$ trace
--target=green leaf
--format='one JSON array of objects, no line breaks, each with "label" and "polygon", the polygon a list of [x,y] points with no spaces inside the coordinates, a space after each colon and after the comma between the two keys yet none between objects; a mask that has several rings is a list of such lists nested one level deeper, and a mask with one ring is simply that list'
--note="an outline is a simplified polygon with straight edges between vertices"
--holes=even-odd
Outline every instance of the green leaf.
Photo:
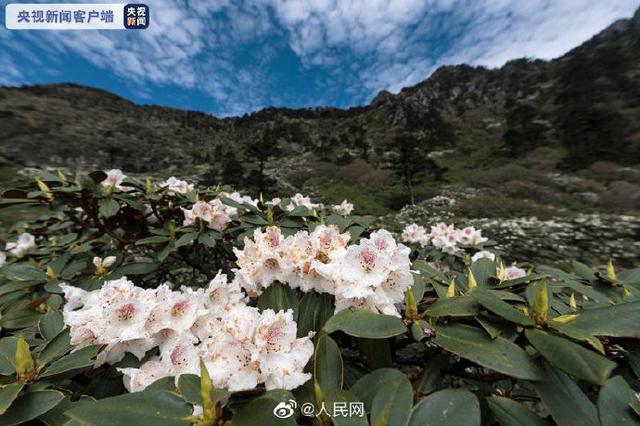
[{"label": "green leaf", "polygon": [[534,324],[532,319],[519,310],[513,307],[496,296],[481,288],[476,288],[470,293],[473,298],[490,311],[499,316],[518,324],[526,326],[530,326]]},{"label": "green leaf", "polygon": [[594,280],[596,277],[593,270],[588,266],[583,263],[573,260],[571,263],[573,270],[582,278],[588,281]]},{"label": "green leaf", "polygon": [[41,351],[38,357],[38,365],[45,365],[67,353],[72,347],[70,341],[70,329],[67,328],[61,332],[54,338],[48,342]]},{"label": "green leaf", "polygon": [[572,375],[595,384],[604,384],[611,372],[616,366],[615,362],[609,360],[603,356],[585,348],[569,340],[535,329],[527,329],[525,333],[528,340],[538,351],[543,356],[548,360],[550,364]]},{"label": "green leaf", "polygon": [[144,392],[131,393],[103,399],[71,409],[65,414],[70,418],[84,423],[96,426],[129,426],[133,424],[137,426],[186,426],[192,423],[187,419],[192,413],[192,406],[175,393],[164,391],[142,391]]},{"label": "green leaf", "polygon": [[151,262],[137,262],[123,265],[118,268],[112,275],[117,276],[142,275],[150,273],[154,271],[158,268],[158,264]]},{"label": "green leaf", "polygon": [[391,381],[407,377],[400,371],[393,368],[383,368],[374,371],[360,378],[349,390],[361,401],[365,404],[365,408],[367,412],[371,411],[373,399],[377,391],[385,384]]},{"label": "green leaf", "polygon": [[5,276],[10,281],[26,281],[43,282],[47,280],[47,277],[45,272],[35,267],[28,263],[15,263],[2,267],[0,274]]},{"label": "green leaf", "polygon": [[581,329],[573,327],[571,323],[563,324],[559,322],[555,321],[550,321],[548,324],[550,327],[571,338],[577,340],[586,342],[599,352],[605,355],[605,351],[604,347],[598,338],[588,333]]},{"label": "green leaf", "polygon": [[325,400],[325,407],[331,416],[334,426],[368,426],[366,415],[363,409],[362,415],[356,415],[349,411],[351,404],[360,402],[354,394],[345,390],[332,390],[327,393]]},{"label": "green leaf", "polygon": [[372,401],[371,416],[371,424],[375,426],[405,426],[409,418],[411,408],[413,404],[413,392],[411,384],[407,378],[403,377],[388,382],[378,389]]},{"label": "green leaf", "polygon": [[577,328],[594,335],[602,336],[640,338],[640,306],[640,301],[636,302],[621,303],[601,308],[588,309],[582,312],[575,320],[571,322],[572,327]]},{"label": "green leaf", "polygon": [[600,420],[603,426],[638,425],[640,420],[631,408],[631,404],[637,403],[637,398],[635,394],[624,379],[620,376],[616,376],[607,381],[605,385],[601,389],[598,398],[597,404]]},{"label": "green leaf", "polygon": [[83,395],[78,399],[71,400],[70,395],[65,395],[64,399],[52,409],[38,417],[38,419],[47,425],[54,426],[64,425],[67,426],[71,426],[70,423],[74,424],[65,413],[73,408],[92,403],[95,399],[89,396]]},{"label": "green leaf", "polygon": [[479,314],[480,310],[480,306],[474,298],[467,296],[454,296],[456,297],[442,298],[437,300],[426,309],[425,314],[432,317],[439,317],[446,316],[457,317],[474,316]]},{"label": "green leaf", "polygon": [[42,314],[27,308],[23,308],[10,311],[3,315],[0,324],[2,328],[11,329],[19,329],[36,326],[38,323]]},{"label": "green leaf", "polygon": [[212,248],[214,248],[215,247],[217,243],[216,238],[216,233],[213,231],[208,231],[199,235],[198,240],[201,243],[205,246]]},{"label": "green leaf", "polygon": [[543,426],[547,424],[547,422],[539,416],[527,408],[522,404],[515,401],[509,398],[492,395],[486,399],[489,407],[495,417],[502,426]]},{"label": "green leaf", "polygon": [[[237,411],[233,418],[233,425],[236,426],[296,426],[294,405],[295,399],[290,391],[280,390],[271,390],[253,400]],[[294,412],[290,417],[282,418],[278,418],[274,413],[277,407],[282,409],[278,411],[284,415],[290,414],[288,407]]]},{"label": "green leaf", "polygon": [[325,395],[327,391],[334,390],[338,390],[342,389],[343,381],[343,364],[340,351],[334,340],[328,335],[323,333],[316,343],[314,359],[314,386],[318,386]]},{"label": "green leaf", "polygon": [[408,426],[471,426],[475,425],[479,426],[481,422],[481,416],[479,402],[475,395],[469,391],[457,389],[447,389],[433,393],[422,400],[412,409]]},{"label": "green leaf", "polygon": [[322,293],[309,292],[304,294],[300,302],[299,306],[297,324],[298,327],[297,332],[298,337],[303,337],[308,335],[309,331],[320,331],[328,319],[332,316],[334,309],[332,298],[330,294]]},{"label": "green leaf", "polygon": [[490,278],[496,276],[496,266],[495,262],[485,258],[482,258],[472,263],[471,270],[476,280],[478,287],[488,287],[490,282]]},{"label": "green leaf", "polygon": [[241,217],[241,221],[249,224],[261,226],[268,225],[268,221],[263,216],[259,215],[245,215]]},{"label": "green leaf", "polygon": [[188,245],[192,242],[198,237],[198,233],[196,232],[191,232],[184,234],[180,237],[180,239],[179,237],[175,243],[175,248],[177,248]]},{"label": "green leaf", "polygon": [[173,392],[176,388],[175,383],[175,377],[169,376],[158,379],[149,385],[144,389],[147,391],[153,391],[151,390],[159,391],[163,391],[161,390]]},{"label": "green leaf", "polygon": [[295,290],[288,286],[278,282],[275,282],[265,289],[261,295],[257,299],[257,305],[260,310],[271,309],[277,312],[281,310],[287,311],[288,309],[292,309],[294,313],[294,320],[297,316],[298,306],[298,299]]},{"label": "green leaf", "polygon": [[113,199],[107,198],[108,199],[103,199],[98,202],[99,211],[99,215],[105,218],[109,218],[116,215],[120,209],[119,203]]},{"label": "green leaf", "polygon": [[89,346],[71,353],[59,359],[51,364],[44,372],[41,377],[47,377],[73,370],[92,366],[99,347],[100,346]]},{"label": "green leaf", "polygon": [[178,388],[182,396],[188,401],[196,405],[202,405],[202,400],[200,392],[200,377],[196,375],[192,374],[181,374],[178,379]]},{"label": "green leaf", "polygon": [[484,367],[513,377],[530,380],[541,380],[543,376],[542,371],[530,356],[521,348],[517,345],[500,336],[492,339],[482,330],[476,327],[458,324],[451,324],[435,327],[436,335],[434,342],[444,349],[476,363]]},{"label": "green leaf", "polygon": [[393,316],[378,314],[365,310],[359,310],[353,311],[346,309],[339,312],[329,319],[324,325],[323,330],[329,333],[340,330],[351,336],[369,338],[374,339],[392,337],[406,332],[406,328],[402,320]]},{"label": "green leaf", "polygon": [[311,210],[304,206],[297,206],[291,211],[286,212],[286,215],[292,217],[303,217],[310,216],[311,214]]},{"label": "green leaf", "polygon": [[0,425],[7,426],[23,424],[45,413],[53,408],[64,398],[64,394],[60,392],[52,390],[39,390],[27,393],[17,398],[4,414],[0,415]]},{"label": "green leaf", "polygon": [[533,383],[534,388],[548,409],[557,424],[563,426],[598,426],[599,424],[597,411],[594,405],[582,391],[579,386],[566,375],[560,371],[552,367],[546,366],[544,380]]},{"label": "green leaf", "polygon": [[5,413],[9,407],[17,397],[20,392],[24,386],[24,383],[12,383],[7,385],[0,387],[0,415]]},{"label": "green leaf", "polygon": [[61,312],[52,310],[48,312],[40,318],[39,325],[38,324],[39,331],[43,338],[47,340],[50,340],[57,336],[64,328],[64,324],[63,317]]},{"label": "green leaf", "polygon": [[6,376],[14,374],[16,372],[15,365],[15,358],[17,343],[17,338],[13,336],[1,338],[0,341],[0,375],[6,375]]},{"label": "green leaf", "polygon": [[157,244],[166,242],[170,240],[170,237],[166,236],[163,236],[155,235],[153,236],[144,238],[137,241],[136,241],[135,245],[140,246],[138,245]]}]

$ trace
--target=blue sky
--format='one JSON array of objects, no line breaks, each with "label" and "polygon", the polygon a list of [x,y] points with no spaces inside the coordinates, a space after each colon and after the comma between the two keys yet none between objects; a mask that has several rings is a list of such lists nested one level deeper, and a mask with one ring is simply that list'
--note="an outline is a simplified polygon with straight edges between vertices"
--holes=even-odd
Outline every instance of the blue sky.
[{"label": "blue sky", "polygon": [[[637,0],[313,0],[147,0],[151,16],[150,29],[142,31],[9,31],[3,25],[0,29],[0,86],[60,82],[71,82],[105,89],[140,103],[152,103],[204,111],[219,116],[239,115],[270,106],[309,107],[324,105],[343,107],[367,104],[381,89],[394,92],[423,80],[440,65],[465,63],[495,67],[518,57],[555,58],[578,45],[620,18],[630,17],[640,4]],[[0,0],[3,24],[5,5],[14,1]]]}]

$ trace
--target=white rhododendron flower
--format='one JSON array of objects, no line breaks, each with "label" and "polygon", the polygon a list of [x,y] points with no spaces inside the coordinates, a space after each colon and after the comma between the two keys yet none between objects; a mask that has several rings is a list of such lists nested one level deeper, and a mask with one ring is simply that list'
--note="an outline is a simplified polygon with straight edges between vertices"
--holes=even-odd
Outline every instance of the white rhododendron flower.
[{"label": "white rhododendron flower", "polygon": [[0,267],[4,266],[6,263],[6,253],[0,251]]},{"label": "white rhododendron flower", "polygon": [[[250,196],[240,194],[239,192],[234,192],[230,193],[226,192],[220,192],[218,197],[223,197],[228,198],[240,204],[246,204],[254,206],[257,206],[259,201],[250,197]],[[234,213],[230,214],[233,216],[237,215],[237,209],[229,206],[229,207]]]},{"label": "white rhododendron flower", "polygon": [[293,389],[305,383],[311,375],[302,371],[313,353],[312,332],[307,337],[297,338],[297,327],[291,310],[277,313],[269,309],[262,311],[244,304],[244,295],[236,281],[229,283],[225,274],[218,273],[206,289],[194,289],[183,287],[178,292],[165,283],[155,289],[141,289],[125,278],[106,282],[100,290],[88,291],[64,284],[60,285],[66,301],[63,311],[64,323],[70,327],[71,344],[78,348],[97,344],[103,347],[96,359],[96,365],[118,363],[129,352],[141,360],[149,350],[159,347],[159,355],[136,368],[121,368],[125,387],[131,392],[141,391],[160,378],[172,376],[176,378],[183,374],[199,374],[201,358],[210,373],[214,386],[232,391],[251,390],[263,383],[267,389]]},{"label": "white rhododendron flower", "polygon": [[408,243],[415,243],[419,244],[423,247],[427,245],[429,239],[425,228],[422,226],[415,223],[406,226],[403,231],[401,237],[402,241]]},{"label": "white rhododendron flower", "polygon": [[527,272],[523,269],[515,266],[511,266],[504,269],[504,279],[507,280],[511,280],[524,277],[527,276]]},{"label": "white rhododendron flower", "polygon": [[395,305],[404,302],[404,292],[414,283],[410,269],[409,248],[396,243],[391,233],[385,230],[375,231],[368,239],[364,238],[356,245],[347,246],[350,237],[348,233],[341,234],[336,226],[318,225],[311,234],[302,230],[291,236],[284,237],[278,227],[268,227],[265,231],[255,230],[253,239],[246,238],[243,250],[234,249],[237,259],[238,269],[234,270],[238,284],[244,288],[250,296],[256,296],[276,281],[288,284],[291,288],[299,288],[304,292],[312,291],[333,294],[336,298],[336,310],[359,307],[396,316],[400,315]]},{"label": "white rhododendron flower", "polygon": [[290,198],[290,202],[287,206],[286,209],[290,211],[295,209],[295,207],[302,206],[307,207],[305,208],[312,209],[317,208],[321,205],[315,204],[311,202],[310,197],[297,193]]},{"label": "white rhododendron flower", "polygon": [[343,200],[341,204],[333,206],[333,210],[337,213],[341,215],[347,216],[350,215],[354,208],[354,204],[350,203],[345,199],[346,200]]},{"label": "white rhododendron flower", "polygon": [[21,257],[27,254],[37,248],[34,236],[30,234],[25,232],[25,233],[20,234],[16,242],[7,242],[6,246],[6,250],[14,256]]},{"label": "white rhododendron flower", "polygon": [[293,312],[290,308],[287,312],[281,311],[277,313],[270,309],[266,309],[262,313],[256,331],[254,342],[256,350],[253,362],[257,361],[261,372],[261,379],[265,384],[266,390],[277,389],[293,389],[299,387],[311,378],[311,374],[303,372],[304,367],[313,354],[314,346],[309,337],[296,338],[297,326],[293,318]]},{"label": "white rhododendron flower", "polygon": [[196,223],[196,219],[199,219],[206,223],[209,228],[221,231],[231,222],[231,219],[228,206],[224,205],[219,199],[215,199],[208,202],[202,201],[198,201],[193,205],[191,209],[183,209],[184,217],[183,225],[186,226],[192,225]]},{"label": "white rhododendron flower", "polygon": [[422,248],[430,244],[445,253],[453,255],[460,254],[464,250],[458,245],[477,247],[489,240],[482,236],[482,231],[470,226],[462,229],[458,229],[452,224],[441,223],[431,226],[430,232],[427,234],[424,227],[414,223],[406,226],[402,233],[402,241],[410,243],[418,243]]},{"label": "white rhododendron flower", "polygon": [[155,299],[155,305],[147,321],[146,326],[150,333],[154,334],[162,330],[171,330],[178,333],[184,332],[190,329],[200,315],[204,314],[204,291],[201,289],[195,291],[190,288],[183,288],[182,291],[172,291],[167,284],[163,284],[156,289]]},{"label": "white rhododendron flower", "polygon": [[482,250],[477,252],[473,255],[471,259],[472,263],[484,258],[488,259],[492,261],[495,261],[495,254],[489,251],[485,250]]},{"label": "white rhododendron flower", "polygon": [[183,180],[178,179],[172,176],[165,181],[163,181],[158,184],[159,186],[167,189],[168,193],[172,195],[179,194],[186,194],[194,189],[194,185],[187,182]]},{"label": "white rhododendron flower", "polygon": [[101,186],[107,188],[111,187],[122,190],[121,184],[126,177],[120,169],[112,169],[106,172],[107,176],[101,183]]},{"label": "white rhododendron flower", "polygon": [[263,233],[258,229],[254,231],[253,239],[245,238],[243,250],[234,249],[237,260],[238,269],[234,270],[237,280],[250,296],[258,295],[275,281],[286,283],[293,288],[300,287],[302,291],[312,291],[333,293],[333,279],[317,272],[319,266],[331,261],[338,249],[344,249],[351,236],[347,233],[341,234],[336,226],[318,225],[311,234],[305,231],[300,231],[292,236],[284,237],[278,227],[268,227]]},{"label": "white rhododendron flower", "polygon": [[130,392],[138,392],[143,390],[148,386],[158,380],[165,377],[171,376],[169,365],[158,358],[153,358],[145,363],[139,368],[117,368],[124,375],[123,380],[125,388]]},{"label": "white rhododendron flower", "polygon": [[460,243],[471,246],[476,246],[489,240],[482,236],[481,230],[477,230],[473,227],[469,226],[464,228],[458,232],[457,236]]}]

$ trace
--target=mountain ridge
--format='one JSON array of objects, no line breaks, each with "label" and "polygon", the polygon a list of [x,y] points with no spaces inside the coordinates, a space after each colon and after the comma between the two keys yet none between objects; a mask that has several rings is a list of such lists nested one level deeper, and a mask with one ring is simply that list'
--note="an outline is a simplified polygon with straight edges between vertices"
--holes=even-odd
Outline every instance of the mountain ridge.
[{"label": "mountain ridge", "polygon": [[[474,185],[508,166],[526,170],[535,167],[537,173],[559,173],[582,179],[587,171],[592,177],[583,192],[605,193],[614,182],[622,182],[635,195],[635,171],[640,162],[640,8],[631,19],[620,20],[579,46],[554,60],[515,59],[496,69],[467,65],[441,66],[424,81],[393,94],[381,90],[367,105],[348,108],[324,107],[297,109],[269,107],[243,116],[218,118],[206,113],[158,105],[139,105],[105,90],[68,83],[0,89],[0,163],[9,168],[47,165],[75,169],[119,167],[130,173],[162,175],[178,174],[213,184],[222,182],[256,191],[273,192],[304,190],[324,196],[339,186],[347,196],[352,188],[372,187],[389,193],[383,204],[392,208],[436,194],[444,184]],[[402,155],[411,170],[401,170]],[[515,179],[512,173],[504,173],[509,182]],[[515,173],[520,181],[532,181]]]}]

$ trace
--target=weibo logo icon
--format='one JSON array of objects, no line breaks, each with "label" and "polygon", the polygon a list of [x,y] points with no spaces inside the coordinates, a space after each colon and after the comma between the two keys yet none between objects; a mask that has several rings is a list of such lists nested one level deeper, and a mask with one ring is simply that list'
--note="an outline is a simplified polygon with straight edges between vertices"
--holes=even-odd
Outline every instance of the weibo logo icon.
[{"label": "weibo logo icon", "polygon": [[274,408],[273,413],[277,418],[284,419],[291,417],[294,413],[297,406],[296,400],[290,400],[287,402],[281,402]]}]

